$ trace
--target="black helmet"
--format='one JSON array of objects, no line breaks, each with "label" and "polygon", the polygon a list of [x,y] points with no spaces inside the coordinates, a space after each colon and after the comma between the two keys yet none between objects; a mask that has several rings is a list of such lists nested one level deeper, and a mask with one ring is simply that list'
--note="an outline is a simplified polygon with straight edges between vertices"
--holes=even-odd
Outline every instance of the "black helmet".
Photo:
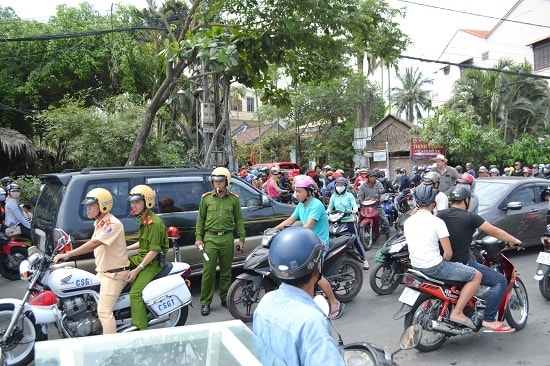
[{"label": "black helmet", "polygon": [[1,178],[0,181],[3,186],[5,186],[13,182],[13,180],[9,177],[8,176]]},{"label": "black helmet", "polygon": [[455,168],[456,171],[460,174],[462,174],[464,171],[463,167],[461,165],[457,165]]},{"label": "black helmet", "polygon": [[422,184],[415,188],[414,197],[417,203],[421,206],[427,206],[431,203],[434,202],[436,196],[438,192],[437,188],[436,190],[432,185],[426,185]]},{"label": "black helmet", "polygon": [[471,196],[470,190],[464,186],[457,186],[451,191],[450,196],[450,200],[453,201],[462,201]]},{"label": "black helmet", "polygon": [[269,261],[270,269],[277,278],[284,280],[290,280],[304,277],[318,270],[317,264],[319,263],[324,249],[324,245],[320,238],[311,230],[300,226],[295,226],[284,229],[271,241],[269,252]]}]

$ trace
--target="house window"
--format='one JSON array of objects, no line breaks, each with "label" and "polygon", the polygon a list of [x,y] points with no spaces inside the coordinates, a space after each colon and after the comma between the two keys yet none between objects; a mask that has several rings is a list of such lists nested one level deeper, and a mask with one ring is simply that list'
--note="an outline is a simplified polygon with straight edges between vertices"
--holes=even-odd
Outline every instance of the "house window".
[{"label": "house window", "polygon": [[443,66],[443,71],[444,75],[449,75],[450,71],[450,66],[448,65],[444,67]]},{"label": "house window", "polygon": [[540,42],[533,45],[534,65],[534,70],[537,71],[550,67],[550,38]]},{"label": "house window", "polygon": [[482,52],[481,57],[482,61],[485,61],[489,59],[489,53],[488,51],[483,53]]},{"label": "house window", "polygon": [[460,76],[462,79],[464,72],[467,68],[466,68],[461,65],[473,65],[473,58],[470,58],[460,63],[461,66],[459,66],[460,70]]},{"label": "house window", "polygon": [[254,107],[254,98],[250,97],[247,97],[247,112],[254,112],[255,108]]},{"label": "house window", "polygon": [[242,100],[233,98],[234,97],[230,97],[230,101],[229,99],[230,105],[230,110],[233,111],[242,111]]}]

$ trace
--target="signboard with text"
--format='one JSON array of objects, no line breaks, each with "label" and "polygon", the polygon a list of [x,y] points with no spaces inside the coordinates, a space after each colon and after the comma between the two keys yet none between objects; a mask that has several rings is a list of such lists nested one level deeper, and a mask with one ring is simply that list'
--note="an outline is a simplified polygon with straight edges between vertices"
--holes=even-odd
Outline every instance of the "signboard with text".
[{"label": "signboard with text", "polygon": [[442,146],[435,145],[431,145],[426,142],[412,138],[410,145],[410,160],[430,160],[434,158],[439,154],[446,155],[446,149]]}]

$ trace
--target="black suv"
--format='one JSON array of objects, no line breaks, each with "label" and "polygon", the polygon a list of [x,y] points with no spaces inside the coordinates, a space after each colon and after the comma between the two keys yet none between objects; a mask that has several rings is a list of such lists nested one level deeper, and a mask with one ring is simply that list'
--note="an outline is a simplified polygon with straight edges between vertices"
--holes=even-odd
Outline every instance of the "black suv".
[{"label": "black suv", "polygon": [[[57,238],[53,238],[54,228],[63,228],[76,239],[76,247],[87,241],[93,233],[93,221],[87,219],[85,207],[80,204],[87,192],[94,188],[100,187],[108,189],[113,194],[114,204],[111,212],[122,221],[125,228],[127,244],[133,244],[137,239],[137,222],[134,216],[130,214],[130,206],[127,197],[131,188],[139,184],[148,184],[156,192],[156,201],[153,209],[163,220],[167,227],[174,226],[179,229],[180,235],[178,242],[183,260],[191,265],[194,274],[202,273],[202,254],[194,247],[196,218],[202,194],[211,190],[210,176],[211,170],[203,168],[143,167],[123,167],[119,168],[87,168],[77,171],[72,171],[53,174],[45,174],[40,176],[44,184],[34,210],[32,225],[33,243],[41,250],[51,254],[53,244]],[[242,266],[248,253],[260,243],[264,229],[276,226],[293,212],[294,207],[271,200],[263,193],[234,175],[228,189],[239,196],[247,234],[244,252],[235,251],[234,266]],[[95,269],[93,252],[74,258],[73,266],[91,271]],[[173,260],[174,256],[171,250],[166,258]],[[166,208],[165,202],[172,203],[170,210]]]}]

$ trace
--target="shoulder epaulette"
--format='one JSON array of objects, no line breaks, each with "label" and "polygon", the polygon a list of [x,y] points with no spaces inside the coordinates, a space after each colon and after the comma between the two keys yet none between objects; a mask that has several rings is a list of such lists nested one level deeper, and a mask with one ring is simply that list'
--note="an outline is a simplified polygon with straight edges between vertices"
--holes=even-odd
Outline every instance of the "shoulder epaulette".
[{"label": "shoulder epaulette", "polygon": [[229,192],[230,194],[237,198],[239,198],[239,195],[233,192]]},{"label": "shoulder epaulette", "polygon": [[202,198],[212,193],[213,192],[204,192],[206,193],[202,194],[201,198]]}]

